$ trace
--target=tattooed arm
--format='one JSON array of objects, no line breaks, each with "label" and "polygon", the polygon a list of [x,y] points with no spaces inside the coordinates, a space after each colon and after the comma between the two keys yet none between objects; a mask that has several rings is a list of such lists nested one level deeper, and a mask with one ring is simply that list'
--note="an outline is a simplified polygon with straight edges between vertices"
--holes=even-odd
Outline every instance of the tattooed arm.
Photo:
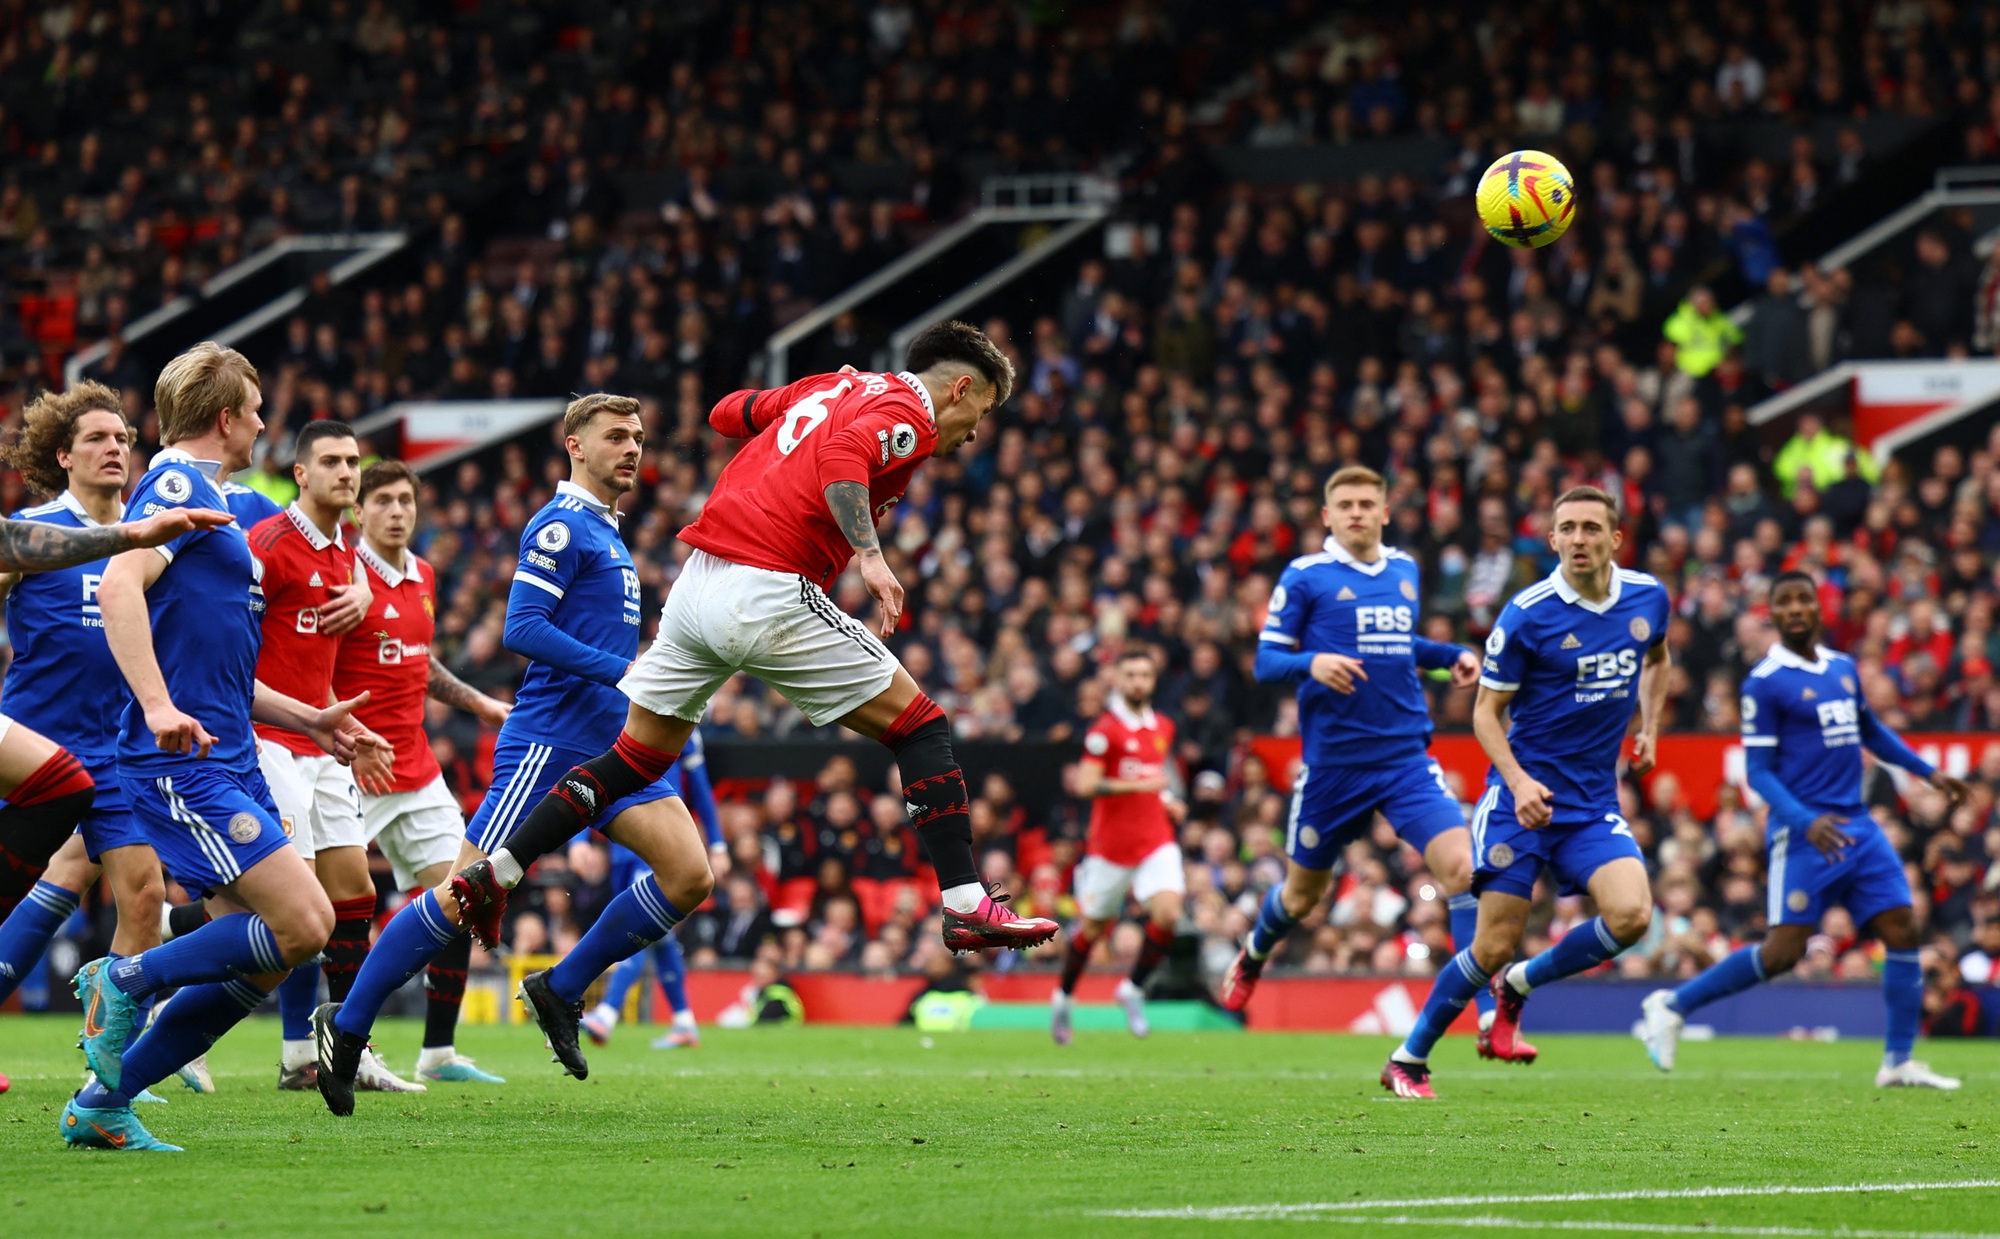
[{"label": "tattooed arm", "polygon": [[139,521],[84,529],[70,528],[37,521],[0,520],[0,572],[19,573],[57,570],[112,557],[128,550],[161,546],[186,533],[228,525],[234,519],[229,513],[204,509],[171,508]]},{"label": "tattooed arm", "polygon": [[470,713],[489,726],[497,728],[504,724],[511,711],[510,705],[478,691],[457,677],[444,666],[434,654],[429,658],[429,673],[428,686],[429,696],[454,708]]},{"label": "tattooed arm", "polygon": [[904,591],[884,559],[878,537],[867,485],[856,481],[842,480],[828,485],[823,493],[830,512],[856,553],[858,565],[868,590],[879,601],[881,614],[880,635],[886,638],[894,632],[903,611]]}]

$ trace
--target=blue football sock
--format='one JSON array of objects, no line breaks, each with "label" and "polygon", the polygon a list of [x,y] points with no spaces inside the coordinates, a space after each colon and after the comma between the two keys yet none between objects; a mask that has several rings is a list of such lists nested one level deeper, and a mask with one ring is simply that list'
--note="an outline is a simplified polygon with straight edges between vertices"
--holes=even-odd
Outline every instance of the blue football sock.
[{"label": "blue football sock", "polygon": [[548,981],[555,994],[567,1002],[579,1001],[587,987],[610,966],[625,959],[667,936],[684,915],[665,899],[651,874],[642,877],[609,904],[573,950],[549,972]]},{"label": "blue football sock", "polygon": [[1684,1016],[1716,1000],[1752,987],[1766,979],[1760,945],[1754,943],[1738,949],[1675,990],[1670,1004],[1675,1011]]},{"label": "blue football sock", "polygon": [[162,1080],[205,1052],[228,1030],[261,1005],[267,995],[248,981],[242,978],[193,986],[180,992],[123,1055],[120,1090],[115,1092],[93,1082],[77,1097],[78,1104],[87,1107],[122,1106],[141,1091]]},{"label": "blue football sock", "polygon": [[[1527,962],[1519,976],[1530,989],[1583,972],[1618,955],[1623,949],[1599,916],[1584,924],[1575,926],[1556,944]],[[1510,975],[1510,985],[1516,979]]]},{"label": "blue football sock", "polygon": [[39,963],[48,945],[64,922],[77,908],[81,895],[45,881],[37,881],[0,925],[0,1002],[4,1002]]},{"label": "blue football sock", "polygon": [[1261,904],[1247,944],[1248,953],[1253,959],[1266,960],[1298,922],[1286,912],[1281,899],[1282,886],[1274,886],[1267,894]]},{"label": "blue football sock", "polygon": [[686,968],[684,956],[676,938],[670,935],[654,945],[651,951],[659,984],[673,1013],[677,1016],[690,1010],[686,987]]},{"label": "blue football sock", "polygon": [[366,1037],[387,997],[421,972],[432,958],[464,932],[447,920],[432,891],[427,890],[397,912],[383,929],[364,960],[351,989],[334,1020],[340,1031]]},{"label": "blue football sock", "polygon": [[317,1004],[321,966],[315,961],[309,961],[294,968],[277,989],[282,1026],[282,1038],[288,1041],[310,1040],[312,1036],[312,1012]]},{"label": "blue football sock", "polygon": [[1414,1026],[1395,1056],[1418,1062],[1426,1061],[1432,1048],[1477,993],[1485,988],[1491,977],[1475,963],[1469,947],[1455,954],[1440,971]]},{"label": "blue football sock", "polygon": [[614,969],[607,983],[603,998],[603,1002],[622,1014],[632,990],[642,977],[644,970],[644,954],[636,954],[622,962]]},{"label": "blue football sock", "polygon": [[251,913],[236,913],[213,920],[194,931],[137,955],[121,959],[110,967],[110,980],[124,992],[136,998],[162,990],[220,981],[236,977],[287,971],[273,933],[263,919]]},{"label": "blue football sock", "polygon": [[1923,993],[1923,984],[1919,953],[1912,951],[1888,951],[1885,956],[1883,983],[1887,1014],[1884,1066],[1896,1067],[1911,1057],[1919,1026]]},{"label": "blue football sock", "polygon": [[[1478,898],[1469,891],[1450,897],[1448,904],[1450,933],[1454,952],[1471,949],[1476,932],[1478,905]],[[1488,988],[1481,988],[1473,998],[1479,1012],[1483,1015],[1494,1008],[1494,1000]]]}]

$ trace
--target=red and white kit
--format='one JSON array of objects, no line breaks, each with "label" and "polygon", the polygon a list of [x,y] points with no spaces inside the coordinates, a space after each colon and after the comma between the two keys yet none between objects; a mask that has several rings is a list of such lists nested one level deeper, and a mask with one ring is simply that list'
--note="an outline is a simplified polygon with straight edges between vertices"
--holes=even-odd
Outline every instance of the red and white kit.
[{"label": "red and white kit", "polygon": [[389,858],[399,890],[412,890],[422,869],[456,860],[464,835],[464,816],[443,777],[423,724],[429,692],[430,647],[435,631],[435,576],[427,563],[406,549],[400,567],[390,563],[362,540],[354,548],[361,570],[367,573],[373,601],[363,623],[340,639],[333,680],[335,692],[343,700],[367,691],[371,699],[356,712],[360,721],[394,746],[391,793],[361,795],[365,836]]},{"label": "red and white kit", "polygon": [[[1075,870],[1074,885],[1080,913],[1090,920],[1114,920],[1122,915],[1128,893],[1143,904],[1162,891],[1185,893],[1185,876],[1179,843],[1161,791],[1101,795],[1093,799],[1085,855]],[[1175,732],[1174,723],[1149,707],[1135,712],[1121,696],[1112,694],[1107,710],[1085,734],[1083,761],[1099,766],[1106,778],[1129,782],[1168,775]]]},{"label": "red and white kit", "polygon": [[740,391],[723,398],[710,413],[710,425],[728,437],[751,439],[721,473],[701,516],[679,535],[695,549],[667,597],[657,638],[619,685],[629,699],[658,714],[697,722],[713,692],[733,673],[744,671],[775,687],[816,725],[835,721],[886,690],[897,667],[895,658],[867,628],[837,607],[824,590],[852,559],[852,549],[827,507],[824,490],[836,481],[866,484],[877,521],[900,501],[916,468],[931,455],[938,438],[929,395],[913,374],[819,374],[770,391]]},{"label": "red and white kit", "polygon": [[[337,528],[332,537],[322,534],[295,504],[255,525],[248,535],[251,551],[261,565],[261,584],[266,601],[256,678],[270,688],[314,707],[328,704],[339,640],[319,632],[320,609],[332,600],[334,589],[354,581],[354,554]],[[366,845],[358,791],[351,772],[304,734],[257,723],[259,765],[280,814],[281,824],[300,854],[310,859],[323,849]]]}]

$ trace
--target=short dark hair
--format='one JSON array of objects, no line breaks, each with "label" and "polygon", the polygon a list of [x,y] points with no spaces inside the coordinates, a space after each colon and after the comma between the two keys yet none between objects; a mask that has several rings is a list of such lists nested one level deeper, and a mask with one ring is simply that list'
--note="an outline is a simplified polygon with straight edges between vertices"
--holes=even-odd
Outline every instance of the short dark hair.
[{"label": "short dark hair", "polygon": [[346,438],[359,439],[351,426],[341,422],[329,420],[310,421],[299,430],[294,444],[293,460],[303,462],[309,461],[311,447],[321,440]]},{"label": "short dark hair", "polygon": [[357,503],[364,502],[372,491],[399,481],[408,481],[415,491],[418,486],[417,475],[411,467],[402,461],[385,459],[376,461],[365,468],[361,473],[357,496]]},{"label": "short dark hair", "polygon": [[1115,661],[1113,665],[1120,665],[1131,660],[1143,660],[1151,664],[1155,662],[1153,652],[1150,648],[1140,645],[1132,645],[1124,648]]},{"label": "short dark hair", "polygon": [[1556,500],[1551,511],[1573,502],[1595,502],[1603,505],[1608,510],[1613,525],[1617,526],[1621,515],[1618,501],[1609,493],[1597,486],[1581,485],[1568,489]]},{"label": "short dark hair", "polygon": [[1011,361],[985,334],[971,324],[956,319],[934,324],[920,331],[910,343],[906,356],[906,369],[920,375],[938,364],[959,363],[973,368],[996,393],[994,407],[1004,404],[1011,395],[1015,377]]},{"label": "short dark hair", "polygon": [[1795,568],[1780,572],[1772,579],[1767,597],[1773,600],[1780,586],[1796,581],[1804,583],[1817,599],[1819,583],[1809,572]]}]

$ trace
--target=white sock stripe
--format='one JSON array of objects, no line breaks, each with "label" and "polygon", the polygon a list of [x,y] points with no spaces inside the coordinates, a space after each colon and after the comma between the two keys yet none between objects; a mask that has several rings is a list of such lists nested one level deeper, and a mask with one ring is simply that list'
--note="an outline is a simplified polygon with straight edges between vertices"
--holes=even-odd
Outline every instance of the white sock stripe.
[{"label": "white sock stripe", "polygon": [[236,979],[225,983],[225,989],[242,1007],[247,1012],[252,1012],[262,1005],[266,995],[244,979]]},{"label": "white sock stripe", "polygon": [[457,928],[450,925],[443,917],[442,909],[435,905],[434,897],[428,906],[422,897],[412,903],[415,914],[430,937],[440,946],[448,945],[457,934]]},{"label": "white sock stripe", "polygon": [[631,889],[637,900],[663,934],[671,931],[682,919],[679,915],[673,914],[663,895],[657,894],[651,886],[649,878],[643,877],[633,883]]},{"label": "white sock stripe", "polygon": [[1478,905],[1477,897],[1468,892],[1462,892],[1450,897],[1448,901],[1448,909],[1456,911],[1471,908],[1476,909]]},{"label": "white sock stripe", "polygon": [[266,971],[276,972],[285,970],[274,932],[261,918],[255,918],[249,932],[253,951],[259,958]]},{"label": "white sock stripe", "polygon": [[1482,987],[1491,981],[1491,975],[1480,969],[1468,951],[1462,951],[1454,957],[1454,961],[1463,975],[1477,987]]},{"label": "white sock stripe", "polygon": [[37,904],[65,918],[74,913],[80,902],[80,894],[67,891],[66,889],[44,881],[37,881],[24,898]]},{"label": "white sock stripe", "polygon": [[1622,951],[1623,947],[1611,933],[1602,918],[1598,917],[1593,922],[1597,938],[1601,945],[1614,955]]},{"label": "white sock stripe", "polygon": [[1892,951],[1885,951],[1884,961],[1904,963],[1920,963],[1920,952],[1914,950],[1908,951]]},{"label": "white sock stripe", "polygon": [[1744,949],[1749,950],[1753,968],[1756,976],[1761,981],[1768,979],[1765,965],[1761,957],[1761,947],[1757,945],[1752,945]]}]

